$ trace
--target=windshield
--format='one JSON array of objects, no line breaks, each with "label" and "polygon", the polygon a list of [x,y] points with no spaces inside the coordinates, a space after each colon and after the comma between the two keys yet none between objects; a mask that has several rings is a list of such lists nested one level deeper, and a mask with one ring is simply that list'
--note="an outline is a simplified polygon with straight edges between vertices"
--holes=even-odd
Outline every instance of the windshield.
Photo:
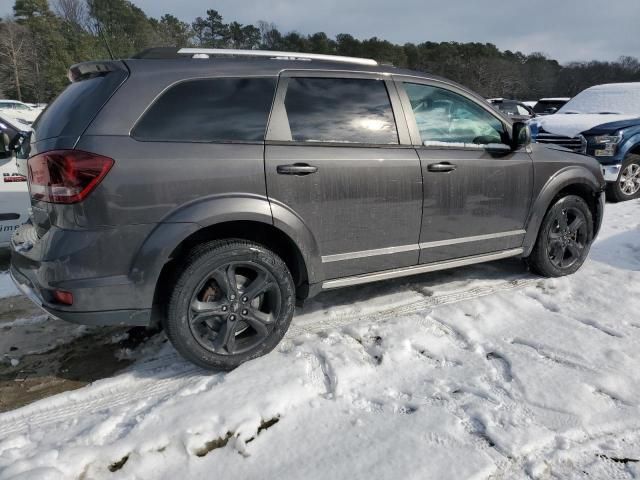
[{"label": "windshield", "polygon": [[640,116],[640,83],[630,83],[628,84],[612,84],[593,87],[583,91],[563,106],[558,112],[560,114],[613,114],[636,115]]}]

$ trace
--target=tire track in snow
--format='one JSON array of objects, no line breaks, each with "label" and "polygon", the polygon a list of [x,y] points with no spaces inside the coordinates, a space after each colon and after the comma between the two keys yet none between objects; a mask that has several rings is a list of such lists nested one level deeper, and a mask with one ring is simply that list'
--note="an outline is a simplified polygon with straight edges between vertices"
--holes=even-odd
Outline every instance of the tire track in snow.
[{"label": "tire track in snow", "polygon": [[[205,377],[210,377],[211,373],[194,366],[181,359],[176,352],[172,351],[154,360],[141,363],[115,377],[100,381],[93,385],[66,394],[60,397],[51,397],[41,406],[42,401],[11,411],[0,414],[0,439],[27,431],[33,426],[42,427],[67,420],[80,415],[90,414],[120,406],[144,401],[155,403],[199,382]],[[323,331],[342,327],[355,322],[366,321],[377,322],[396,317],[407,315],[443,305],[456,303],[506,291],[523,288],[540,281],[540,278],[526,278],[510,280],[427,297],[403,305],[364,314],[345,315],[329,319],[319,319],[308,325],[291,325],[284,339],[290,339],[306,334],[314,334]]]},{"label": "tire track in snow", "polygon": [[364,320],[380,321],[395,317],[407,315],[427,309],[477,298],[505,291],[523,288],[541,281],[541,278],[534,278],[525,278],[496,283],[491,285],[473,287],[469,289],[431,296],[426,296],[422,299],[402,305],[366,314],[359,313],[352,315],[345,315],[327,319],[319,319],[308,325],[296,325],[294,319],[285,338],[293,338],[305,334],[313,334],[330,329],[343,327],[349,324]]}]

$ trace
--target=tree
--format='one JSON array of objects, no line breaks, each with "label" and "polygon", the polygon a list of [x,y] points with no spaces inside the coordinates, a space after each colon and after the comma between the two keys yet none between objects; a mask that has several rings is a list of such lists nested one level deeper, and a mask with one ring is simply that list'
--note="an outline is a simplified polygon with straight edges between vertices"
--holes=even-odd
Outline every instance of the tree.
[{"label": "tree", "polygon": [[73,63],[68,46],[63,34],[63,21],[50,10],[47,0],[15,0],[14,11],[17,23],[26,26],[30,32],[32,37],[33,53],[29,59],[32,63],[31,68],[32,81],[31,90],[26,93],[38,102],[47,100],[56,95],[68,84],[66,73],[69,66]]},{"label": "tree", "polygon": [[[96,33],[102,33],[114,54],[118,58],[125,58],[149,47],[161,41],[148,18],[142,10],[127,0],[87,0],[90,17],[94,26]],[[104,55],[109,54],[104,47]]]},{"label": "tree", "polygon": [[83,0],[54,0],[52,3],[54,11],[58,17],[80,29],[84,29],[88,24],[88,14],[86,4]]},{"label": "tree", "polygon": [[229,26],[223,23],[222,17],[217,10],[210,9],[206,11],[207,17],[197,17],[192,24],[192,26],[198,46],[213,48],[224,48],[229,38]]},{"label": "tree", "polygon": [[486,96],[533,100],[545,96],[571,96],[590,86],[601,83],[640,81],[640,62],[635,57],[622,57],[612,62],[597,61],[572,63],[563,65],[541,53],[526,54],[509,50],[502,51],[490,43],[433,42],[399,45],[377,37],[358,39],[348,33],[341,33],[332,38],[323,32],[305,34],[294,31],[281,32],[274,23],[262,20],[253,25],[232,21],[226,24],[218,10],[208,9],[204,17],[197,17],[191,24],[169,14],[162,15],[159,19],[151,18],[128,0],[15,0],[14,8],[15,18],[0,23],[0,89],[6,94],[32,101],[48,101],[68,85],[67,70],[74,63],[108,57],[106,42],[117,58],[125,58],[132,54],[153,46],[195,46],[221,48],[285,50],[373,58],[379,61],[443,76],[463,84]]},{"label": "tree", "polygon": [[23,97],[23,93],[24,79],[29,77],[33,51],[30,32],[27,27],[10,20],[0,22],[0,83],[3,91],[13,93],[18,100],[22,101]]},{"label": "tree", "polygon": [[152,23],[155,22],[156,31],[161,40],[162,44],[169,46],[185,47],[190,45],[190,40],[193,35],[190,25],[185,22],[180,21],[177,17],[169,14],[164,14],[158,22],[151,18]]},{"label": "tree", "polygon": [[229,23],[228,30],[228,46],[232,48],[241,49],[253,49],[259,46],[261,37],[260,30],[256,27],[252,25],[248,25],[244,26],[236,21]]},{"label": "tree", "polygon": [[261,48],[266,49],[276,50],[281,48],[282,36],[274,23],[270,23],[263,20],[259,20],[258,23],[258,28],[260,32],[261,39],[260,46]]}]

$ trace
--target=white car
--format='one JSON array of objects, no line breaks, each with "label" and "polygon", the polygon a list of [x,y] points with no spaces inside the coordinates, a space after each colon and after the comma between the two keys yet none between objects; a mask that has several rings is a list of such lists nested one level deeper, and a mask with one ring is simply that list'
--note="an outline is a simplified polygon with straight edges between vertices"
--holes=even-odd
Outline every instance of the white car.
[{"label": "white car", "polygon": [[24,124],[31,125],[39,115],[43,109],[39,108],[35,108],[30,106],[25,103],[13,100],[5,100],[0,100],[0,116],[2,117],[14,119]]},{"label": "white car", "polygon": [[30,206],[30,199],[26,174],[26,160],[17,160],[12,144],[16,136],[25,133],[21,125],[5,116],[4,118],[0,117],[0,225],[0,248],[8,247],[13,232],[28,219],[28,213]]},{"label": "white car", "polygon": [[30,204],[30,199],[28,189],[27,178],[20,173],[14,156],[10,158],[0,160],[0,248],[4,248],[9,246],[10,238],[14,231],[27,221]]}]

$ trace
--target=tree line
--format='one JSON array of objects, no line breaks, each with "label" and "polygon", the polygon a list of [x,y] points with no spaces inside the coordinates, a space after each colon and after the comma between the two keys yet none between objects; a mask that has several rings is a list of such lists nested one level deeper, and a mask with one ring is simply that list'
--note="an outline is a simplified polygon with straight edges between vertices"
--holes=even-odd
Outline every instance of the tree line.
[{"label": "tree line", "polygon": [[297,32],[281,32],[275,24],[265,21],[244,25],[236,21],[226,22],[218,11],[211,8],[188,24],[169,13],[157,18],[147,16],[143,10],[126,0],[15,0],[13,17],[0,20],[0,98],[14,98],[30,102],[48,102],[63,90],[68,83],[67,74],[69,66],[82,61],[109,58],[112,53],[115,58],[125,58],[152,46],[185,46],[221,48],[263,49],[353,56],[372,58],[378,61],[446,77],[467,86],[488,97],[500,97],[533,100],[547,96],[572,96],[591,85],[614,82],[640,81],[640,63],[636,57],[622,57],[612,62],[603,61],[575,62],[563,65],[541,53],[528,54],[500,49],[489,43],[432,42],[397,44],[375,37],[361,40],[347,33],[341,33],[332,38],[323,32],[304,34]]}]

